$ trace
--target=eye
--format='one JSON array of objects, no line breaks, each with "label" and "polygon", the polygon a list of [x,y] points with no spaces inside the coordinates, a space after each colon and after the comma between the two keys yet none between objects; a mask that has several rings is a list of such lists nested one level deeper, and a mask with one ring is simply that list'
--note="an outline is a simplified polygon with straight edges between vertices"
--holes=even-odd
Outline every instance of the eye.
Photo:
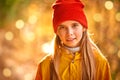
[{"label": "eye", "polygon": [[58,30],[62,30],[66,28],[64,26],[60,26],[59,25]]},{"label": "eye", "polygon": [[77,23],[73,23],[72,26],[72,28],[76,28],[80,25]]}]

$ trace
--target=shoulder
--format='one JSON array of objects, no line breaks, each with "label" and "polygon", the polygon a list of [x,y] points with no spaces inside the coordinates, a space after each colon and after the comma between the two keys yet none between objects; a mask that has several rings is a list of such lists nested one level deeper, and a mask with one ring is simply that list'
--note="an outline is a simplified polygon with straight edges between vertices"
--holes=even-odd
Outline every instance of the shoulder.
[{"label": "shoulder", "polygon": [[[52,58],[52,56],[50,55],[45,56],[39,63],[38,68],[38,77],[41,76],[42,76],[42,79],[45,80],[49,80],[50,76],[50,65]],[[39,79],[41,80],[40,77]]]},{"label": "shoulder", "polygon": [[39,63],[41,65],[45,65],[50,64],[50,62],[52,59],[52,55],[48,55],[44,57],[43,57]]},{"label": "shoulder", "polygon": [[52,56],[50,55],[45,56],[41,61],[40,61],[38,66],[39,66],[40,69],[42,74],[45,75],[49,74],[50,70],[50,66],[52,58]]},{"label": "shoulder", "polygon": [[95,77],[99,78],[97,80],[101,79],[102,80],[111,80],[110,66],[108,60],[107,59],[99,50],[95,49],[94,52],[96,64],[96,74],[97,76]]},{"label": "shoulder", "polygon": [[98,50],[94,50],[95,60],[96,64],[96,68],[99,74],[100,71],[101,73],[104,72],[109,72],[110,68],[109,63],[106,57]]},{"label": "shoulder", "polygon": [[106,57],[104,57],[106,56],[102,54],[100,50],[96,49],[93,49],[93,52],[95,56],[95,61],[96,59],[97,63],[108,63],[108,61]]}]

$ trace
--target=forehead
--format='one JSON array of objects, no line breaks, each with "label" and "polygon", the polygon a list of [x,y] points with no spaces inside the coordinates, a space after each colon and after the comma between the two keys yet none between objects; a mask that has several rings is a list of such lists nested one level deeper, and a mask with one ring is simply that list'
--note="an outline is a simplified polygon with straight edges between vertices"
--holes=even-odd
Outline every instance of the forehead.
[{"label": "forehead", "polygon": [[79,24],[81,24],[77,21],[72,20],[68,20],[63,22],[59,25],[70,25],[74,23]]}]

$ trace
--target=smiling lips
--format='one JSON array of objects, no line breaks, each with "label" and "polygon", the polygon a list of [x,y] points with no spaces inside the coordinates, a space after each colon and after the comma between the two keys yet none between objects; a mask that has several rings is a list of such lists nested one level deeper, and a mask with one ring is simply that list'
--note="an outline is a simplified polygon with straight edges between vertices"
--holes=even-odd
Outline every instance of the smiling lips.
[{"label": "smiling lips", "polygon": [[75,38],[67,38],[66,41],[71,42],[75,40]]}]

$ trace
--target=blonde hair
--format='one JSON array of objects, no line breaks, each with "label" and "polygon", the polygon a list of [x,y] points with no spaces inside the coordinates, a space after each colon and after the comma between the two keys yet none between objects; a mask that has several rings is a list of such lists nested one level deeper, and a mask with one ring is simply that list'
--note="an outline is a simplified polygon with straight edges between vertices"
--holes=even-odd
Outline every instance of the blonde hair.
[{"label": "blonde hair", "polygon": [[95,66],[95,61],[93,52],[93,48],[92,50],[93,46],[90,44],[94,44],[90,42],[92,41],[91,40],[89,36],[88,35],[87,31],[86,30],[83,32],[83,36],[82,39],[80,43],[81,51],[80,51],[82,54],[82,80],[95,80],[95,71],[96,73],[95,69],[96,71]]},{"label": "blonde hair", "polygon": [[[80,42],[80,46],[81,50],[80,48],[80,53],[83,53],[81,54],[82,56],[82,73],[81,71],[82,75],[81,73],[81,79],[84,80],[95,80],[95,71],[96,73],[95,69],[96,71],[95,66],[95,61],[93,52],[92,47],[97,47],[95,45],[90,38],[87,32],[87,31],[86,29],[83,33],[83,34],[82,38]],[[60,59],[61,54],[60,56],[59,48],[62,46],[61,41],[59,37],[60,36],[56,36],[55,40],[54,49],[54,56],[53,54],[54,58],[53,56],[54,62],[56,62],[54,61],[59,59],[55,59],[58,55]],[[59,76],[58,71],[55,69],[57,69],[56,66],[54,66],[55,70],[55,72],[58,76],[58,80],[60,79]],[[54,74],[53,76],[55,76]],[[54,80],[56,80],[55,78]]]}]

